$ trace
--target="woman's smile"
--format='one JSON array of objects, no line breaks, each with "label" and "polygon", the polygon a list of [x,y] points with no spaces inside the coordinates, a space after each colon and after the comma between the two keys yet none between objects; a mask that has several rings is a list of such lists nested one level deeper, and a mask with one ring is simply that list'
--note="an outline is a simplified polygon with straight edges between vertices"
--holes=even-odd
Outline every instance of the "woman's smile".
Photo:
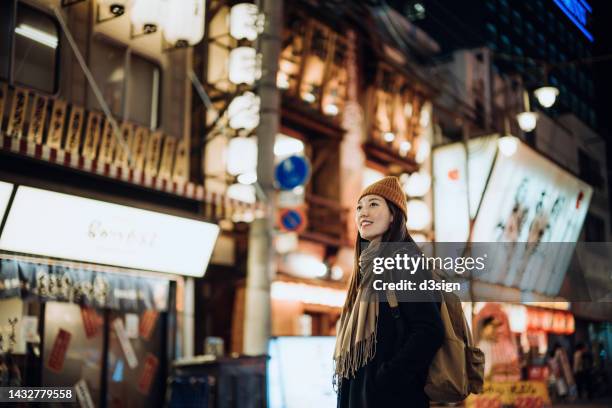
[{"label": "woman's smile", "polygon": [[371,194],[363,197],[358,202],[355,220],[360,234],[363,239],[370,241],[380,238],[387,230],[392,220],[392,217],[388,206],[384,198],[380,196]]}]

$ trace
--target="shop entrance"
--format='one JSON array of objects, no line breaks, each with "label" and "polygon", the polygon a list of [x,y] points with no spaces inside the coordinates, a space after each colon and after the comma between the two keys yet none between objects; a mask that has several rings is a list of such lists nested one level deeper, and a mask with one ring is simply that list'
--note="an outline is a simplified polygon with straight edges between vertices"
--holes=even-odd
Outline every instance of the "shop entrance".
[{"label": "shop entrance", "polygon": [[[161,365],[165,364],[166,346],[163,334],[166,326],[166,314],[149,311],[131,313],[101,309],[84,308],[78,305],[58,302],[47,302],[44,306],[44,327],[42,363],[42,386],[64,386],[84,381],[95,405],[113,407],[148,406],[158,406],[163,400],[164,384],[163,371]],[[131,351],[124,350],[117,325],[121,325],[131,347]]]}]

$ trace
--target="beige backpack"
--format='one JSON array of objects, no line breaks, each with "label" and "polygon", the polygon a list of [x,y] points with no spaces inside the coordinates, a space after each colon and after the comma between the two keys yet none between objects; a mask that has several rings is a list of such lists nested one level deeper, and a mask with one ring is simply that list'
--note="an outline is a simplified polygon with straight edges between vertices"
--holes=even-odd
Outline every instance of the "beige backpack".
[{"label": "beige backpack", "polygon": [[[443,403],[459,402],[464,400],[471,393],[477,394],[482,392],[484,379],[484,353],[472,345],[472,336],[464,316],[459,297],[451,293],[442,293],[441,316],[444,327],[445,335],[444,342],[434,357],[429,370],[425,391],[430,400]],[[399,311],[397,300],[394,293],[389,291],[386,296],[392,310]]]}]

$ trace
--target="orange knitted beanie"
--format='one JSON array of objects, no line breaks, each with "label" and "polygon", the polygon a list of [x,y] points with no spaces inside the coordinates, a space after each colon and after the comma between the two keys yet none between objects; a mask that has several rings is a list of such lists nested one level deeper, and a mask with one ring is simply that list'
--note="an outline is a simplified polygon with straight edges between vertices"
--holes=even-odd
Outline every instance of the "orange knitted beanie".
[{"label": "orange knitted beanie", "polygon": [[388,176],[378,181],[365,188],[362,192],[357,201],[363,197],[372,194],[380,196],[395,204],[404,214],[407,218],[406,197],[398,178],[396,177]]}]

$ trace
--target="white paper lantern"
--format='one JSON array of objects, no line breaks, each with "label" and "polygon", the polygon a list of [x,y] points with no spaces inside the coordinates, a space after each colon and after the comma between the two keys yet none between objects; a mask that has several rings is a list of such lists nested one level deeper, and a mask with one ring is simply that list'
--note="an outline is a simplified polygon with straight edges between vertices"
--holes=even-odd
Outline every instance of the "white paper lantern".
[{"label": "white paper lantern", "polygon": [[258,23],[259,15],[257,5],[250,3],[241,3],[232,7],[230,13],[230,35],[234,38],[239,40],[245,38],[251,41],[255,40],[258,35]]},{"label": "white paper lantern", "polygon": [[178,47],[182,47],[199,43],[202,39],[204,34],[204,12],[205,14],[204,0],[167,0],[167,6],[164,10],[164,20],[163,24],[164,34],[164,38],[171,44]]},{"label": "white paper lantern", "polygon": [[418,144],[418,148],[416,153],[415,160],[417,163],[421,164],[429,157],[431,150],[431,146],[428,140],[421,137]]},{"label": "white paper lantern", "polygon": [[232,129],[253,129],[258,126],[260,117],[260,98],[252,92],[245,92],[245,93],[233,99],[228,107],[229,125]]},{"label": "white paper lantern", "polygon": [[143,28],[146,33],[156,32],[162,23],[162,18],[166,4],[166,0],[133,0],[130,12],[130,18],[133,25],[139,28]]},{"label": "white paper lantern", "polygon": [[253,185],[237,184],[231,184],[227,189],[226,193],[227,197],[233,199],[244,202],[249,203],[255,203],[256,199],[255,187]]},{"label": "white paper lantern", "polygon": [[254,47],[239,47],[232,50],[229,57],[229,80],[235,84],[240,84],[244,83],[250,85],[252,85],[255,81],[261,77],[261,71],[257,59],[257,53]]},{"label": "white paper lantern", "polygon": [[304,148],[304,144],[301,140],[288,136],[281,134],[277,134],[275,139],[274,150],[275,157],[276,156],[283,158],[293,155],[299,154],[303,154]]},{"label": "white paper lantern", "polygon": [[422,230],[426,228],[430,225],[431,219],[431,212],[429,208],[425,202],[421,200],[416,199],[408,200],[407,207],[407,226],[409,230]]},{"label": "white paper lantern", "polygon": [[228,173],[234,176],[247,173],[256,173],[257,159],[257,141],[255,138],[238,137],[230,139],[227,150],[226,168]]},{"label": "white paper lantern", "polygon": [[405,193],[411,197],[421,197],[428,193],[431,186],[431,176],[425,172],[421,171],[419,172],[414,172],[408,179],[404,187]]}]

